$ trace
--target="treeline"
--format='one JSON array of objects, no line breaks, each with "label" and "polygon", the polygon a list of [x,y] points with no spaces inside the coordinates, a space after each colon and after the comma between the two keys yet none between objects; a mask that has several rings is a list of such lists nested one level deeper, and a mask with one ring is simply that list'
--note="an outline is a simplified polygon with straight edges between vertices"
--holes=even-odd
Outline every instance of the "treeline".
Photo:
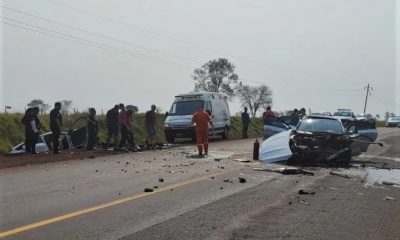
[{"label": "treeline", "polygon": [[[0,113],[0,153],[8,153],[11,147],[19,143],[24,141],[24,127],[20,121],[23,115],[19,113]],[[70,129],[79,128],[86,125],[85,119],[87,115],[86,113],[74,113],[63,116],[63,131],[67,131]],[[134,137],[136,142],[140,144],[146,140],[146,134],[144,126],[144,113],[139,113],[134,115]],[[261,119],[253,119],[249,127],[249,136],[262,136],[263,131],[263,127]],[[241,132],[242,130],[240,117],[231,117],[231,126],[230,137],[241,137]],[[157,114],[157,122],[158,126],[157,131],[157,142],[166,142],[163,130],[164,124],[164,114]],[[104,143],[106,138],[107,131],[105,123],[105,115],[98,115],[97,117],[100,123],[100,128],[99,137],[100,143]],[[49,114],[43,114],[39,116],[39,118],[42,124],[41,133],[50,132],[49,123]]]}]

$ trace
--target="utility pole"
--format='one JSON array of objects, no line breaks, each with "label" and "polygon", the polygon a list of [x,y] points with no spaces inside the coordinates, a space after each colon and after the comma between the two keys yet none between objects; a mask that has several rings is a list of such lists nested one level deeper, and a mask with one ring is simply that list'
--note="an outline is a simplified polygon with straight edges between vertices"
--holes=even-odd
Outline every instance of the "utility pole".
[{"label": "utility pole", "polygon": [[365,115],[366,109],[368,98],[368,96],[371,95],[370,90],[372,93],[373,88],[369,86],[371,85],[369,83],[367,87],[365,87],[363,88],[367,90],[365,101],[364,110],[363,114],[364,113]]}]

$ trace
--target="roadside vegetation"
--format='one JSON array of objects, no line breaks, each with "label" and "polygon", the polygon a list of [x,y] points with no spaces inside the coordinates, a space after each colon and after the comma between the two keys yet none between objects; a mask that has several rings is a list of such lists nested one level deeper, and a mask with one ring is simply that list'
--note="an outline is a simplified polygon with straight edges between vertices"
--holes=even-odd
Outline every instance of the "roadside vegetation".
[{"label": "roadside vegetation", "polygon": [[[23,115],[18,113],[7,113],[9,114],[0,113],[0,154],[8,153],[11,147],[24,141],[24,127],[20,121]],[[74,114],[63,115],[63,131],[66,131],[71,128],[78,128],[86,125],[85,119],[86,113],[74,113]],[[144,113],[139,113],[134,116],[134,137],[136,142],[140,144],[144,143],[146,139],[146,133],[144,127]],[[231,117],[231,124],[230,137],[235,138],[240,138],[242,133],[241,118],[239,117]],[[249,136],[257,136],[262,137],[263,127],[261,119],[252,119],[248,132]],[[164,121],[164,114],[158,114],[157,118],[158,122],[157,135],[157,142],[166,142],[163,131]],[[105,115],[98,115],[97,117],[100,123],[99,142],[100,144],[105,142],[107,132],[105,124]],[[50,132],[49,123],[49,117],[47,113],[39,116],[42,124],[41,133]]]}]

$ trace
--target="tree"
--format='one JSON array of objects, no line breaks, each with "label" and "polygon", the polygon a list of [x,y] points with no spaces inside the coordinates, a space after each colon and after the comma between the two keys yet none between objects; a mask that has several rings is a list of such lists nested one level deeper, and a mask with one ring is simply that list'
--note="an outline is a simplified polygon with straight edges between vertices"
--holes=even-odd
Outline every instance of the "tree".
[{"label": "tree", "polygon": [[72,106],[72,100],[61,100],[62,108],[61,112],[63,115],[67,115],[69,112]]},{"label": "tree", "polygon": [[385,112],[385,121],[387,121],[390,116],[390,113],[389,112]]},{"label": "tree", "polygon": [[265,108],[271,104],[272,102],[272,91],[268,86],[264,85],[257,86],[253,87],[253,86],[239,84],[237,88],[237,94],[241,103],[242,107],[247,107],[250,111],[251,116],[254,118],[259,110]]},{"label": "tree", "polygon": [[195,82],[195,91],[200,91],[219,92],[227,94],[229,97],[233,97],[235,94],[234,88],[238,82],[238,76],[235,72],[235,66],[226,59],[224,58],[217,59],[211,60],[199,68],[195,69],[192,77]]},{"label": "tree", "polygon": [[28,103],[27,106],[28,107],[30,108],[37,107],[40,109],[41,114],[43,114],[47,112],[47,111],[50,107],[50,105],[46,103],[41,99],[33,99],[35,100],[30,100],[32,101]]}]

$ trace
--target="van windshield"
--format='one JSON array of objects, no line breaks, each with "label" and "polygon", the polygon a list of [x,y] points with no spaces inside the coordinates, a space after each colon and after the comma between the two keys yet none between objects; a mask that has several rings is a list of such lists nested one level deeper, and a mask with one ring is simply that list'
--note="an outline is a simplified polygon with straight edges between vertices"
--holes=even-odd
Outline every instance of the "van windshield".
[{"label": "van windshield", "polygon": [[201,107],[204,107],[204,101],[200,100],[196,100],[194,101],[187,101],[177,102],[173,103],[173,104],[170,110],[169,115],[191,115],[197,110]]}]

